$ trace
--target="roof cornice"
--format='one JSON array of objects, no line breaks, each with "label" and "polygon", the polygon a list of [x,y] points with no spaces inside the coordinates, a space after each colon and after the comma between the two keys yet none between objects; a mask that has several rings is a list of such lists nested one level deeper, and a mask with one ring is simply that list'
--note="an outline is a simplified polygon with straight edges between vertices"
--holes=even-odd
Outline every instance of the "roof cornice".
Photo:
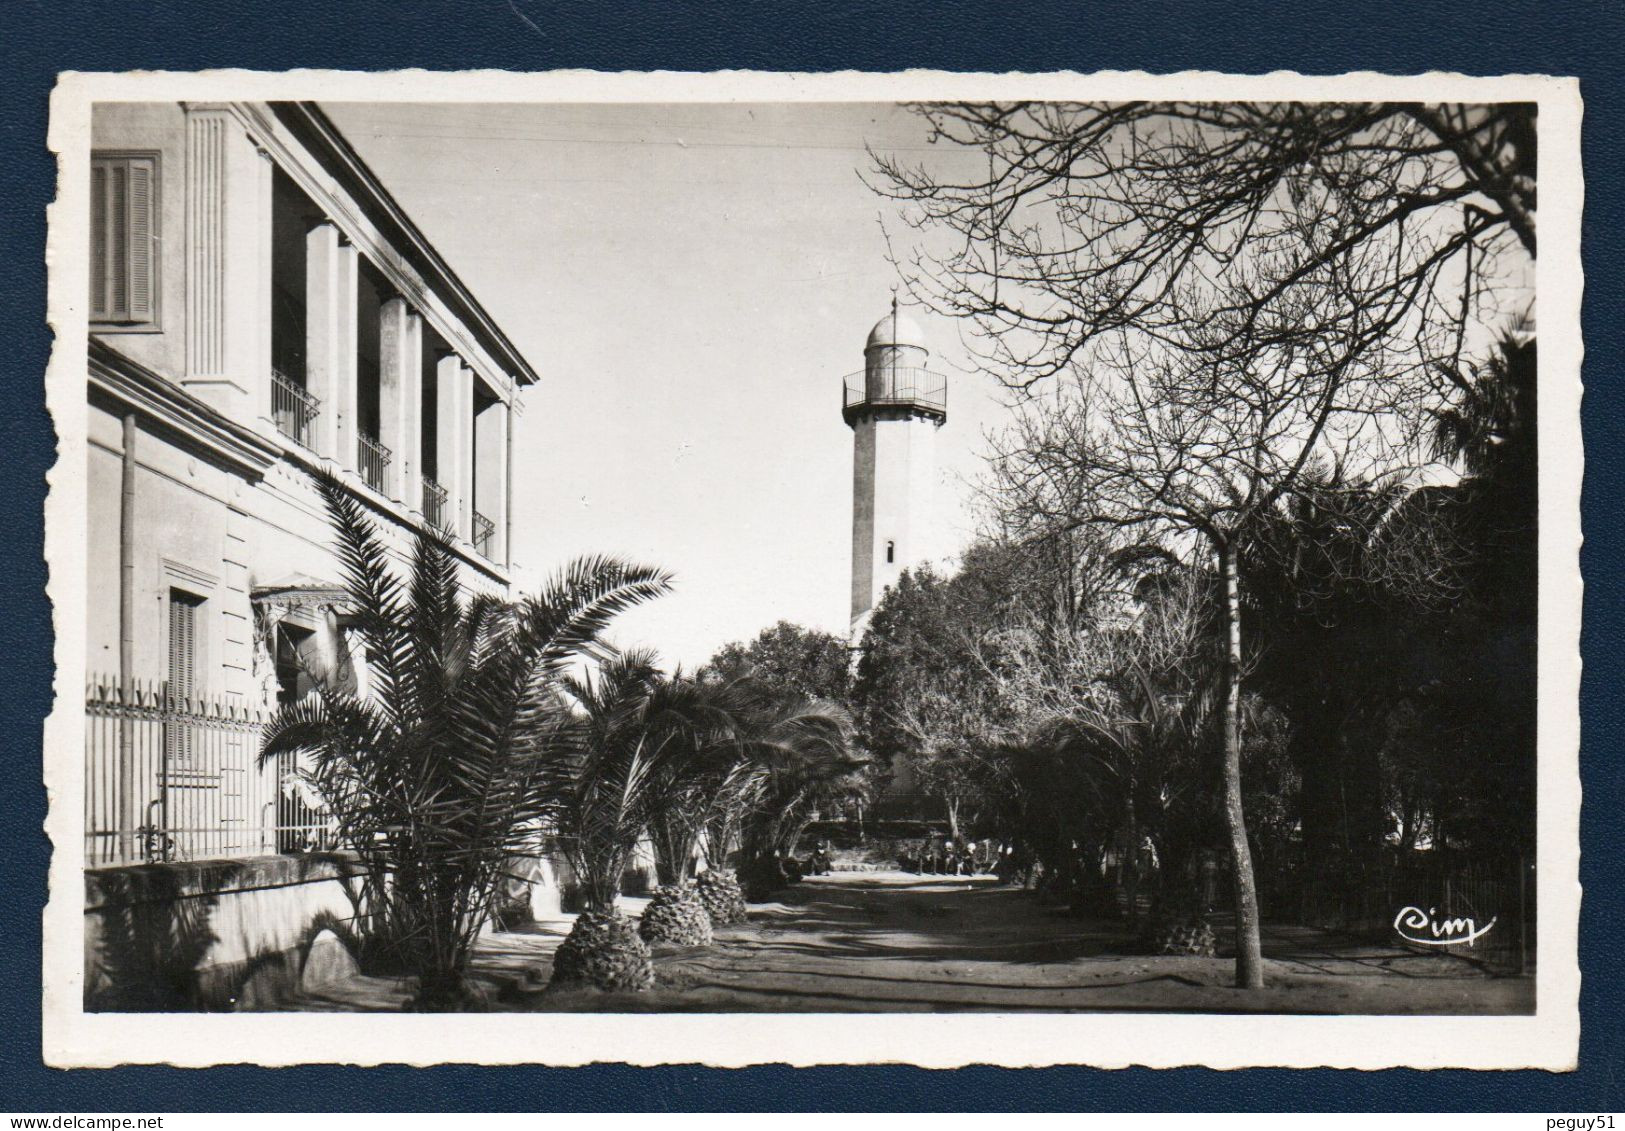
[{"label": "roof cornice", "polygon": [[271,102],[266,104],[280,121],[352,198],[389,243],[415,268],[491,354],[520,384],[536,384],[539,375],[380,181],[325,113],[314,102]]},{"label": "roof cornice", "polygon": [[233,421],[182,388],[153,372],[92,335],[88,344],[88,374],[90,386],[180,434],[219,459],[252,478],[259,479],[281,457],[281,447]]}]

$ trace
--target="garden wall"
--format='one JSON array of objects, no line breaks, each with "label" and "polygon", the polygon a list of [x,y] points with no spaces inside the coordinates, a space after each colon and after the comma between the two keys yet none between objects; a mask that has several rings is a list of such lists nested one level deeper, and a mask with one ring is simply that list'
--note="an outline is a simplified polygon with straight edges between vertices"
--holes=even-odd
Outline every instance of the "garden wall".
[{"label": "garden wall", "polygon": [[[85,870],[84,1001],[86,1011],[246,1010],[272,1008],[300,991],[351,974],[356,967],[340,937],[353,919],[354,861],[343,854],[307,854],[105,867]],[[530,877],[530,908],[543,917],[559,914],[560,880],[554,864],[540,859]]]},{"label": "garden wall", "polygon": [[300,987],[354,968],[333,927],[344,930],[354,913],[344,880],[355,866],[342,855],[313,854],[91,868],[85,872],[84,999],[86,1010],[221,1010],[267,1008]]}]

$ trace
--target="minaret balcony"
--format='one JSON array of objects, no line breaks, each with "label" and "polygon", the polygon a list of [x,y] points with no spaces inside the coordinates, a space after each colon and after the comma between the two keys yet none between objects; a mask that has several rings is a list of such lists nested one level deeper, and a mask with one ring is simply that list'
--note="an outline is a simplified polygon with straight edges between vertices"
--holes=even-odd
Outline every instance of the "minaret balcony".
[{"label": "minaret balcony", "polygon": [[918,412],[941,421],[946,417],[947,380],[945,376],[920,367],[885,366],[872,370],[867,369],[848,375],[843,381],[843,417],[850,426],[861,415],[870,409],[897,408]]}]

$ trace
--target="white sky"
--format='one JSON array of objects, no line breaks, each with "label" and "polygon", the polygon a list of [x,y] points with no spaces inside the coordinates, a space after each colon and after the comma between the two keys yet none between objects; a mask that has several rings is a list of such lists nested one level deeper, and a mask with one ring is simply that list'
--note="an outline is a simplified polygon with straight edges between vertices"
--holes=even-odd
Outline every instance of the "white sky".
[{"label": "white sky", "polygon": [[[618,644],[652,644],[672,663],[700,664],[723,642],[748,638],[780,618],[844,634],[849,611],[852,438],[839,413],[841,377],[862,367],[863,339],[888,308],[893,281],[879,219],[897,231],[895,213],[859,181],[866,144],[938,163],[918,118],[891,105],[453,105],[328,103],[327,112],[542,376],[515,430],[515,554],[521,586],[579,554],[610,551],[660,565],[678,577],[674,594],[626,616],[611,636]],[[993,382],[969,374],[957,324],[916,311],[939,367],[950,376],[949,421],[938,434],[940,545],[957,551],[971,532],[966,479],[979,474],[983,430],[1005,419]]]}]

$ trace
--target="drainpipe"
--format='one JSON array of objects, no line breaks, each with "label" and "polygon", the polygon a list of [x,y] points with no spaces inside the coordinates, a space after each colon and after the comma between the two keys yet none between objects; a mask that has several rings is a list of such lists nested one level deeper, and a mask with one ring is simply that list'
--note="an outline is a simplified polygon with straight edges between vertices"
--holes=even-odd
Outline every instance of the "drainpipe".
[{"label": "drainpipe", "polygon": [[136,416],[128,411],[122,418],[121,499],[119,538],[119,675],[123,709],[120,713],[118,767],[118,822],[122,859],[127,862],[136,859],[136,812],[134,782],[133,720],[130,711],[133,701],[135,571],[133,537],[135,518]]}]

